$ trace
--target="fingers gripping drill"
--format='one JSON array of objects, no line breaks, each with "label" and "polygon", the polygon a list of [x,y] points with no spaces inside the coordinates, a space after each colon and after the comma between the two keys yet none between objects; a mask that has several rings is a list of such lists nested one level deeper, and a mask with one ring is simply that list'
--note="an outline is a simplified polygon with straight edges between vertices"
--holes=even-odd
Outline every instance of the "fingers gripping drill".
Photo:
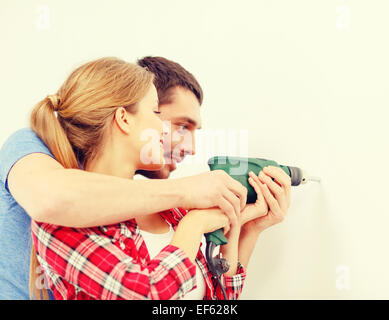
[{"label": "fingers gripping drill", "polygon": [[[207,161],[211,171],[216,170],[222,170],[229,174],[233,178],[238,181],[247,188],[247,203],[255,203],[257,199],[257,195],[255,191],[248,182],[249,172],[252,171],[257,175],[267,166],[275,166],[280,168],[291,177],[291,185],[296,186],[307,183],[309,181],[315,181],[320,182],[320,178],[316,177],[307,176],[305,172],[299,168],[290,166],[280,165],[276,161],[257,158],[229,157],[221,156],[214,156]],[[213,275],[217,280],[223,292],[224,298],[227,300],[226,294],[220,280],[221,275],[225,273],[229,270],[229,264],[227,260],[222,258],[214,257],[214,250],[219,245],[223,245],[229,243],[223,233],[223,228],[210,233],[205,234],[206,240],[206,256],[208,267]]]}]

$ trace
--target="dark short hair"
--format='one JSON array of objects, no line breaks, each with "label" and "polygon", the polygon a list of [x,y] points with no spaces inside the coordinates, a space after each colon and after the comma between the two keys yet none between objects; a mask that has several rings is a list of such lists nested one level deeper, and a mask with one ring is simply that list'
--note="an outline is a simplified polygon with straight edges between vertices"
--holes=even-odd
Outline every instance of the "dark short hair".
[{"label": "dark short hair", "polygon": [[172,61],[162,57],[157,57],[147,56],[138,60],[137,64],[142,67],[146,68],[155,75],[154,83],[158,93],[160,104],[168,103],[171,96],[171,89],[177,86],[179,86],[189,90],[194,94],[201,105],[203,101],[203,92],[201,87],[195,77],[178,63]]}]

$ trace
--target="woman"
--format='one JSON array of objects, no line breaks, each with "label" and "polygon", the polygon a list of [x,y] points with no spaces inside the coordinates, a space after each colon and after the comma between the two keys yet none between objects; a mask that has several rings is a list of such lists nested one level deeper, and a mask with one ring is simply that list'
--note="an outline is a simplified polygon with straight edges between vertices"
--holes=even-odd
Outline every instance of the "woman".
[{"label": "woman", "polygon": [[[229,226],[229,219],[218,209],[192,210],[172,209],[164,212],[138,217],[122,223],[100,227],[74,229],[33,221],[31,226],[36,254],[32,254],[31,272],[36,270],[37,262],[41,264],[56,299],[181,299],[190,292],[192,298],[207,299],[222,298],[221,289],[217,289],[208,271],[203,253],[199,250],[202,234],[224,227],[229,240],[224,258],[228,259],[232,267],[222,280],[229,299],[236,299],[241,292],[246,272],[237,260],[237,247],[240,225],[251,219],[266,214],[268,208],[258,204],[249,206],[242,212],[242,216]],[[132,179],[136,170],[157,170],[163,165],[163,134],[162,123],[158,116],[158,98],[151,73],[144,69],[115,58],[104,58],[83,65],[73,72],[55,95],[49,96],[36,105],[31,115],[31,127],[45,143],[59,162],[66,168],[81,168],[88,171]],[[30,289],[34,289],[37,274],[30,272]],[[250,180],[251,184],[259,191],[256,180]]]}]

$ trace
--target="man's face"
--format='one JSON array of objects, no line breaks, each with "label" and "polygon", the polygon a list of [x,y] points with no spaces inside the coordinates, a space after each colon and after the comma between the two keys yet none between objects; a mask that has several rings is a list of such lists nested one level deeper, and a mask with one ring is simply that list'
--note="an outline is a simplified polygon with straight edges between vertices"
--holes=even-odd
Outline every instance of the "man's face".
[{"label": "man's face", "polygon": [[161,120],[167,125],[167,130],[168,134],[164,137],[164,156],[166,164],[162,168],[161,170],[153,172],[151,177],[165,179],[169,177],[170,173],[176,169],[177,163],[181,162],[186,155],[195,155],[195,131],[201,128],[200,105],[196,97],[190,90],[180,87],[171,88],[171,97],[169,103],[159,105],[160,116]]}]

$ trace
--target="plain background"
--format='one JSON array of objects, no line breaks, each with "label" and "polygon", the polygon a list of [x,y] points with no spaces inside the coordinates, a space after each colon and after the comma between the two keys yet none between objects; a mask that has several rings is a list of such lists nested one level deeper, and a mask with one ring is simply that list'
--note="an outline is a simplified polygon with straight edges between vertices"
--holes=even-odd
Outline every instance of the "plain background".
[{"label": "plain background", "polygon": [[[0,78],[1,97],[0,146],[14,130],[28,125],[28,115],[35,103],[56,91],[71,71],[82,63],[104,56],[116,56],[132,62],[146,55],[159,55],[178,62],[195,75],[204,89],[205,99],[202,108],[204,133],[199,133],[199,141],[207,141],[207,130],[224,130],[228,132],[247,130],[249,139],[244,140],[249,156],[273,159],[282,164],[298,166],[323,179],[321,184],[311,183],[293,189],[291,206],[285,221],[265,231],[260,237],[248,269],[248,276],[242,299],[388,299],[389,295],[388,166],[389,73],[388,18],[389,3],[385,0],[352,0],[204,1],[167,0],[161,1],[14,1],[0,0],[0,37],[1,41]],[[174,174],[172,178],[207,171],[206,160],[189,163],[188,158]]]}]

